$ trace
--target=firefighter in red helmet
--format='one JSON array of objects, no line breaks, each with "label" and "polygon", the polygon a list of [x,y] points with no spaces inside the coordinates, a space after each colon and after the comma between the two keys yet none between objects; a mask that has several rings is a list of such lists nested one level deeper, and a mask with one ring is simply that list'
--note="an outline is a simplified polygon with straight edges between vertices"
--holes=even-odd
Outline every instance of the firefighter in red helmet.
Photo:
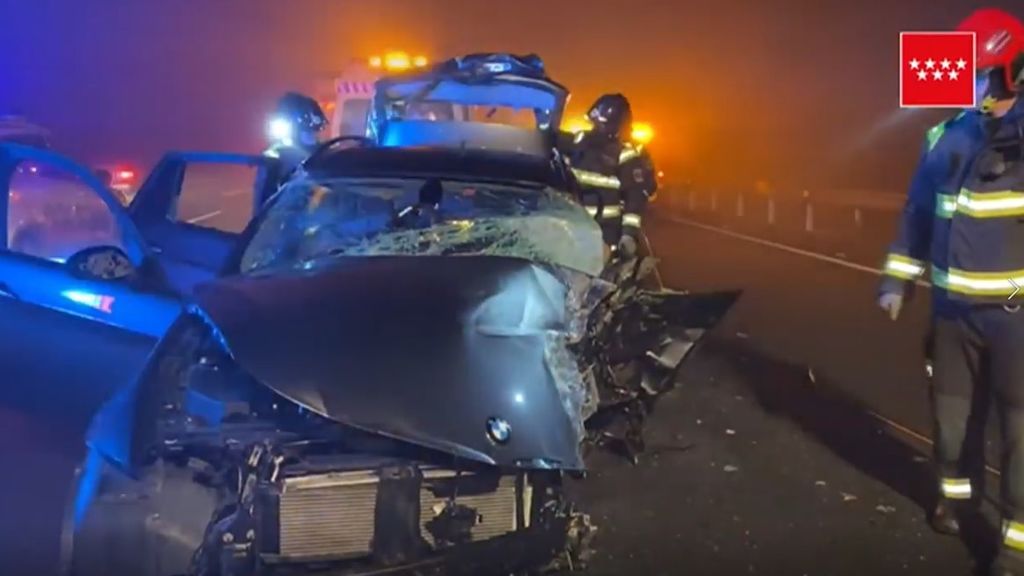
[{"label": "firefighter in red helmet", "polygon": [[937,480],[940,497],[929,518],[933,528],[941,533],[958,534],[963,514],[977,511],[984,472],[984,443],[982,437],[989,399],[998,408],[1003,420],[1001,513],[1003,518],[1000,550],[990,569],[1000,576],[1024,574],[1024,354],[1020,353],[1024,338],[1024,298],[1016,288],[1024,285],[1024,141],[1024,98],[1019,97],[1024,81],[1024,24],[1011,14],[996,9],[978,9],[961,23],[957,30],[976,34],[977,101],[975,107],[932,128],[926,136],[921,160],[911,184],[898,235],[889,252],[878,303],[895,320],[899,315],[904,299],[927,268],[931,267],[932,315],[930,344]]}]

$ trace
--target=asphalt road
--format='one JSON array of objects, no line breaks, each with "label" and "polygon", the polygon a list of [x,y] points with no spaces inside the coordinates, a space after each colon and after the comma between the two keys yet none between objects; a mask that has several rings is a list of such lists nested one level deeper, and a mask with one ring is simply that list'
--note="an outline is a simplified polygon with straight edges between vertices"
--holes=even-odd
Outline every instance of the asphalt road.
[{"label": "asphalt road", "polygon": [[[647,431],[650,450],[636,467],[610,454],[596,454],[590,477],[574,486],[599,528],[590,574],[791,574],[795,575],[930,574],[969,574],[976,555],[985,556],[992,535],[984,530],[971,531],[970,545],[931,534],[924,525],[922,507],[932,495],[927,459],[929,422],[921,345],[926,319],[926,298],[913,303],[905,319],[893,324],[875,310],[873,300],[878,277],[865,266],[850,266],[843,259],[821,260],[663,217],[649,225],[664,282],[673,288],[704,290],[734,287],[746,290],[738,305],[684,366],[680,387],[661,401]],[[16,413],[0,412],[0,436],[9,462],[32,461],[57,469],[76,458],[74,446],[59,454],[40,453],[32,439],[47,432]],[[229,186],[182,204],[180,218],[199,224],[234,229],[249,209],[243,188]],[[56,477],[7,481],[3,512],[15,521],[1,523],[0,542],[18,542],[21,529],[43,521],[22,505],[20,495],[52,491],[54,501],[65,496]],[[7,546],[5,553],[32,552],[46,560],[56,557],[55,547],[21,539],[21,546]],[[870,247],[862,261],[871,264]]]},{"label": "asphalt road", "polygon": [[926,298],[915,303],[903,321],[893,324],[872,307],[877,276],[868,269],[848,267],[842,260],[826,261],[664,218],[651,224],[650,232],[667,286],[696,290],[736,287],[746,290],[738,304],[684,368],[680,388],[664,399],[651,423],[648,441],[657,447],[636,467],[602,454],[593,473],[580,488],[602,529],[595,543],[598,553],[591,570],[596,574],[918,574],[969,574],[976,558],[990,555],[994,534],[982,520],[970,530],[964,542],[932,534],[924,524],[923,508],[935,494],[929,465],[927,384],[923,376],[921,342],[925,328]]}]

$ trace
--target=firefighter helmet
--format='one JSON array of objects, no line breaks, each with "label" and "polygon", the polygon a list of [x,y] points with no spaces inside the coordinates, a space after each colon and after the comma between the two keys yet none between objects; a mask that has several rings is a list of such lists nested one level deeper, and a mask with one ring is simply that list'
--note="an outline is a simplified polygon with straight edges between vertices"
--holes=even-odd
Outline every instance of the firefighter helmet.
[{"label": "firefighter helmet", "polygon": [[997,99],[1012,98],[1024,83],[1024,24],[1019,19],[1005,11],[993,8],[983,8],[975,11],[959,24],[957,30],[963,32],[973,32],[976,36],[976,67],[983,94],[979,93],[979,97],[988,96]]},{"label": "firefighter helmet", "polygon": [[620,137],[624,139],[628,137],[628,133],[632,124],[632,115],[630,103],[626,97],[621,94],[604,94],[597,99],[588,112],[588,118],[596,130],[606,134]]},{"label": "firefighter helmet", "polygon": [[296,128],[310,130],[318,132],[327,126],[327,118],[317,101],[310,97],[294,92],[289,92],[278,101],[276,109],[276,116],[293,124]]}]

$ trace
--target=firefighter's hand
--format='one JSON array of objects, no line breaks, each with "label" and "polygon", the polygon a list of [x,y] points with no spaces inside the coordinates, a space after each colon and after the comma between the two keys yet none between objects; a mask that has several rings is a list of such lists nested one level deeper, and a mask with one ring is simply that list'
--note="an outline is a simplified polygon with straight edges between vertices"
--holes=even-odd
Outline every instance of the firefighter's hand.
[{"label": "firefighter's hand", "polygon": [[636,239],[629,235],[625,234],[619,239],[618,252],[621,258],[626,259],[631,259],[637,254],[637,244]]},{"label": "firefighter's hand", "polygon": [[886,311],[889,315],[891,319],[895,321],[899,316],[903,305],[904,299],[903,294],[893,293],[883,293],[879,296],[878,303],[879,307]]}]

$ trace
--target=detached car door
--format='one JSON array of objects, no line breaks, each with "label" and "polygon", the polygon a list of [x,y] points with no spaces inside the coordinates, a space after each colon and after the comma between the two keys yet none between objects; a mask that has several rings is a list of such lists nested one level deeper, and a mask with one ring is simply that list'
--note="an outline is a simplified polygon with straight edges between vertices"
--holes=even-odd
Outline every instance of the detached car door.
[{"label": "detached car door", "polygon": [[136,378],[158,340],[181,314],[182,304],[156,280],[145,288],[135,279],[109,280],[73,265],[85,249],[119,253],[121,268],[140,272],[147,269],[148,249],[126,211],[87,169],[51,152],[8,144],[0,146],[0,452],[10,464],[0,480],[0,574],[49,574],[57,559],[62,512],[75,467],[84,453],[83,436],[92,415],[115,391]]},{"label": "detached car door", "polygon": [[237,239],[260,208],[276,190],[281,166],[279,161],[264,156],[190,152],[176,152],[165,155],[141,187],[129,207],[131,217],[164,269],[173,287],[181,294],[190,294],[195,285],[220,274],[226,261],[236,247]]}]

